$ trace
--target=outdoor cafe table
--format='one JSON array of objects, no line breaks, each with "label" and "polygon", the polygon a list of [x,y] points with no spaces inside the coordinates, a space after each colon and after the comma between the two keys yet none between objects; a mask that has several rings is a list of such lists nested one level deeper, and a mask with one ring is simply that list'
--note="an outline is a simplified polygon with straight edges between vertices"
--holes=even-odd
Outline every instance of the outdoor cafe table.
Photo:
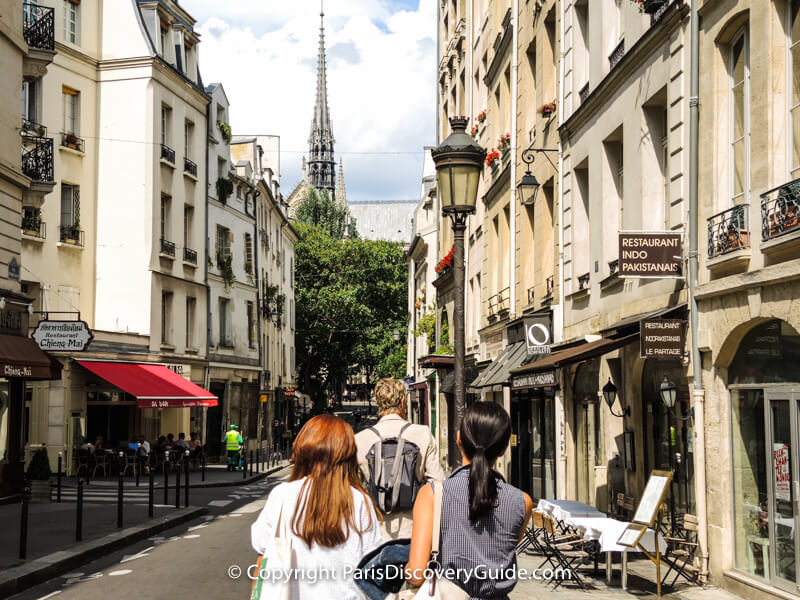
[{"label": "outdoor cafe table", "polygon": [[537,508],[553,517],[556,521],[568,524],[568,520],[572,518],[590,517],[595,518],[606,518],[606,514],[599,511],[594,507],[578,501],[568,500],[540,499]]},{"label": "outdoor cafe table", "polygon": [[[606,552],[606,580],[610,583],[612,576],[612,552],[621,552],[622,572],[622,589],[627,589],[627,554],[629,550],[637,551],[637,550],[618,544],[618,540],[630,523],[605,517],[600,518],[596,517],[580,517],[568,518],[565,523],[575,528],[588,540],[596,540],[599,544],[599,552]],[[655,533],[653,529],[648,528],[639,544],[651,553],[655,553]],[[667,551],[667,545],[663,538],[659,538],[659,547],[662,555]]]}]

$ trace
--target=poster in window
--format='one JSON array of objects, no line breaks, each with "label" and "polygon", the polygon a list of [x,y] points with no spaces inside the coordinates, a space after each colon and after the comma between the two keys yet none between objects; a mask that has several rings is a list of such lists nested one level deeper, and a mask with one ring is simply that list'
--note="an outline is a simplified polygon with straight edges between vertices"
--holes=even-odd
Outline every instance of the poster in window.
[{"label": "poster in window", "polygon": [[775,482],[775,496],[777,500],[791,502],[791,479],[790,470],[789,445],[784,443],[775,443],[773,451]]}]

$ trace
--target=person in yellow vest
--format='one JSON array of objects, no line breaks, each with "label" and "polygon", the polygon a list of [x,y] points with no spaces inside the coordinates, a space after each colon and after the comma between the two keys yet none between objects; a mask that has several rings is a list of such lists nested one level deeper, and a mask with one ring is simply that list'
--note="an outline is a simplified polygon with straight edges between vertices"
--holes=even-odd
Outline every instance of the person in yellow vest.
[{"label": "person in yellow vest", "polygon": [[237,467],[239,464],[239,456],[241,444],[243,443],[243,439],[236,425],[231,425],[230,429],[225,436],[225,440],[227,455],[227,471],[236,471]]}]

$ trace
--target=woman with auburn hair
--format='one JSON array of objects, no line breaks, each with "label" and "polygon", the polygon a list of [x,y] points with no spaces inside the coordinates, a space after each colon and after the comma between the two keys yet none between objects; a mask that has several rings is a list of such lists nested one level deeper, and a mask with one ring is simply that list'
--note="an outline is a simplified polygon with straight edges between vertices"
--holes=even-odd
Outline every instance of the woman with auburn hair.
[{"label": "woman with auburn hair", "polygon": [[[360,481],[357,459],[357,450],[353,430],[345,421],[333,415],[323,414],[308,420],[295,439],[292,458],[293,470],[289,481],[279,485],[272,490],[260,515],[251,528],[252,547],[260,554],[269,557],[277,533],[290,541],[292,549],[291,568],[299,570],[290,584],[291,598],[303,600],[307,598],[333,598],[337,600],[362,599],[362,595],[352,578],[352,573],[362,557],[385,541],[380,530],[381,517]],[[263,593],[267,594],[271,579],[263,582]],[[267,557],[266,569],[276,568]]]}]

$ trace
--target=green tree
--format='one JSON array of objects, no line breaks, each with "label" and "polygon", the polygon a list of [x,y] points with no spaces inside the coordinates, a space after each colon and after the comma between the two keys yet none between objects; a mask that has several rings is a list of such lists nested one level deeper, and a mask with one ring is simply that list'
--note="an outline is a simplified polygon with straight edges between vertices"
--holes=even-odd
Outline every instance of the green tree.
[{"label": "green tree", "polygon": [[331,237],[337,239],[343,239],[346,234],[350,237],[358,237],[352,234],[355,227],[348,226],[347,210],[336,203],[330,196],[328,190],[319,191],[313,187],[308,189],[305,196],[300,202],[295,215],[296,221],[319,226]]}]

